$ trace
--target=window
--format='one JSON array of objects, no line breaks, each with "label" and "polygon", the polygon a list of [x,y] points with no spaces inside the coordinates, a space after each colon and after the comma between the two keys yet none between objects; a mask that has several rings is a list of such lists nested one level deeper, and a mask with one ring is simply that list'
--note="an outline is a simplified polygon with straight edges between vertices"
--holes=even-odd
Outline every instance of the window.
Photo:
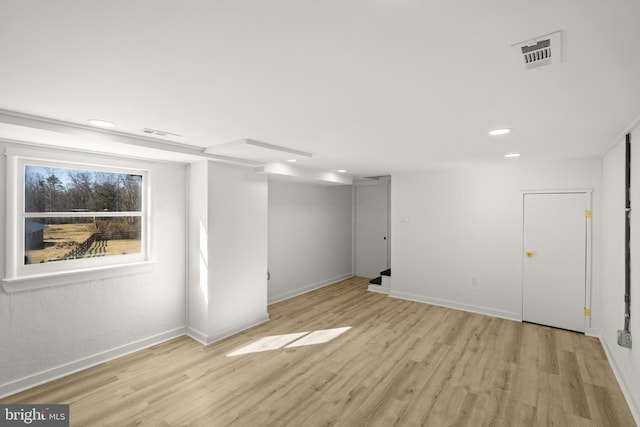
[{"label": "window", "polygon": [[99,171],[45,166],[26,163],[24,167],[24,265],[141,253],[142,209],[142,174],[137,174]]},{"label": "window", "polygon": [[[69,275],[88,272],[93,274],[81,276],[79,280],[90,280],[98,277],[95,273],[102,270],[135,265],[148,260],[148,171],[101,165],[52,161],[29,157],[10,156],[8,160],[8,193],[15,191],[14,197],[8,197],[7,216],[7,260],[7,276],[3,281],[4,287],[15,282],[41,280],[35,287],[49,286],[58,283],[69,283]],[[51,280],[55,276],[66,276],[61,280]]]}]

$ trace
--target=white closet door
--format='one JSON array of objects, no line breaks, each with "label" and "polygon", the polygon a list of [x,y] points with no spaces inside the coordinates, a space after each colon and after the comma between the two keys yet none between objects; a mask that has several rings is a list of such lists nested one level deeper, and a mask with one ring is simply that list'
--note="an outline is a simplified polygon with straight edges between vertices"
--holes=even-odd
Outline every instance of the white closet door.
[{"label": "white closet door", "polygon": [[585,332],[585,319],[584,315],[586,278],[586,200],[586,193],[552,193],[548,194],[524,194],[523,303],[523,320],[536,323],[581,332]]}]

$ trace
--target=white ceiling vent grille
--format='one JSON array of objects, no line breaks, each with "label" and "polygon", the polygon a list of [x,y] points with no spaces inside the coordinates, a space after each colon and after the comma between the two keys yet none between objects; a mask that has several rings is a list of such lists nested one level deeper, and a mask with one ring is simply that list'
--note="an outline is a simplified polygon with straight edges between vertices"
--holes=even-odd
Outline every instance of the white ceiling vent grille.
[{"label": "white ceiling vent grille", "polygon": [[183,136],[178,134],[163,131],[159,130],[151,129],[147,128],[143,128],[138,131],[142,133],[149,136],[159,137],[180,138]]},{"label": "white ceiling vent grille", "polygon": [[524,65],[525,70],[529,70],[561,63],[562,50],[561,45],[562,40],[561,35],[561,30],[553,33],[513,45],[520,66]]}]

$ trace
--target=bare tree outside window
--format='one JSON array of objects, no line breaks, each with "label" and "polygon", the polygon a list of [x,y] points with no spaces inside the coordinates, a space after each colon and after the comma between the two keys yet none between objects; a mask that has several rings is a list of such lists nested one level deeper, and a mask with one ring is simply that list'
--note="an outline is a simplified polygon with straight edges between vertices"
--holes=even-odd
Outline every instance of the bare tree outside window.
[{"label": "bare tree outside window", "polygon": [[112,172],[25,165],[24,224],[24,265],[76,259],[140,253],[142,249],[142,175]]}]

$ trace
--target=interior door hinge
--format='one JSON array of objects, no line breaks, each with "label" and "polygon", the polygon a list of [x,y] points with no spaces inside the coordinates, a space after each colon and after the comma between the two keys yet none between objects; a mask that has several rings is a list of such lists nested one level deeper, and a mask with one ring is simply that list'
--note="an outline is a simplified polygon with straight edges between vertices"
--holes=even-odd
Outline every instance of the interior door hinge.
[{"label": "interior door hinge", "polygon": [[591,218],[592,214],[591,210],[586,210],[585,213],[586,218]]}]

